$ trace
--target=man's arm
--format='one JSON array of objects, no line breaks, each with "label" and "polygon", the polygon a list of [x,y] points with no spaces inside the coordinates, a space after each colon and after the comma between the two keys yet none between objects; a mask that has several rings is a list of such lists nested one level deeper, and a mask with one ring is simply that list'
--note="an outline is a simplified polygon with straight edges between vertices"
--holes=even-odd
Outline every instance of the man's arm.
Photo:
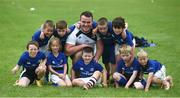
[{"label": "man's arm", "polygon": [[83,48],[89,46],[85,44],[78,45],[74,45],[66,43],[65,48],[66,55],[69,56],[83,49]]},{"label": "man's arm", "polygon": [[96,53],[94,58],[97,62],[99,60],[102,54],[104,46],[103,45],[102,40],[97,40],[96,45]]}]

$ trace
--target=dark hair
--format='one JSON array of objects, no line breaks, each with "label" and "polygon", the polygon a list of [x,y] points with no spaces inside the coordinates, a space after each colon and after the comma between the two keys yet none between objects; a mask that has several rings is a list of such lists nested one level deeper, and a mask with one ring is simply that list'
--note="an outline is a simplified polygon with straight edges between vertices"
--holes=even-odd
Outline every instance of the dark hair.
[{"label": "dark hair", "polygon": [[29,49],[29,45],[35,45],[39,50],[39,45],[37,41],[29,41],[26,46],[27,51]]},{"label": "dark hair", "polygon": [[124,18],[120,17],[116,17],[112,22],[113,29],[114,28],[125,28],[125,22]]},{"label": "dark hair", "polygon": [[58,28],[59,29],[63,29],[67,28],[67,22],[64,20],[58,20],[60,21],[56,22],[56,30]]},{"label": "dark hair", "polygon": [[60,42],[59,38],[54,37],[50,40],[48,50],[52,52],[51,46],[53,42],[53,41],[57,41],[58,42],[60,46],[59,47],[59,53],[62,49],[61,40]]},{"label": "dark hair", "polygon": [[101,17],[98,21],[98,25],[104,25],[108,23],[108,22],[107,18],[103,17]]},{"label": "dark hair", "polygon": [[42,28],[43,29],[44,29],[49,26],[50,27],[54,28],[54,24],[52,20],[46,20],[43,25]]},{"label": "dark hair", "polygon": [[92,55],[94,51],[92,47],[86,47],[84,48],[83,49],[83,53],[92,53]]},{"label": "dark hair", "polygon": [[93,20],[93,14],[89,11],[85,11],[81,13],[80,18],[80,20],[82,15],[83,17],[83,15],[87,17],[92,17]]}]

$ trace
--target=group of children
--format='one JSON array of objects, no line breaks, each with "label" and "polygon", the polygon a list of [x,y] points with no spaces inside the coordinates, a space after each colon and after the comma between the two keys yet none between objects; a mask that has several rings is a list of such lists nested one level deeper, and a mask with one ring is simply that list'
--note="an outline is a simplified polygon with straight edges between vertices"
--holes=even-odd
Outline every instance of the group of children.
[{"label": "group of children", "polygon": [[[32,37],[32,41],[28,42],[27,46],[27,50],[21,56],[16,66],[11,70],[14,75],[20,68],[22,65],[22,71],[19,79],[15,83],[14,85],[25,87],[31,84],[35,81],[40,88],[42,85],[42,77],[45,77],[48,82],[52,82],[53,85],[60,86],[65,86],[69,87],[74,86],[78,86],[82,87],[87,90],[93,87],[98,84],[102,84],[106,88],[112,79],[116,88],[123,86],[127,89],[130,87],[134,87],[137,89],[143,89],[147,92],[153,83],[159,84],[167,90],[169,90],[172,85],[173,87],[172,76],[166,76],[166,70],[164,65],[157,61],[148,59],[148,53],[141,49],[137,54],[137,59],[135,56],[135,43],[133,39],[133,34],[128,31],[125,21],[122,17],[115,17],[111,23],[105,17],[101,17],[96,24],[95,20],[92,25],[93,30],[93,34],[94,34],[100,37],[102,41],[104,46],[102,56],[102,61],[105,66],[105,70],[96,60],[93,59],[94,55],[94,49],[91,47],[85,47],[82,52],[82,58],[73,64],[71,72],[71,79],[68,75],[68,69],[69,71],[68,62],[68,58],[65,52],[65,48],[66,40],[69,34],[74,30],[74,26],[67,28],[67,23],[63,20],[58,21],[55,26],[51,20],[47,20],[41,27]],[[148,74],[147,79],[144,79],[143,74]],[[76,77],[76,74],[79,74],[79,77]],[[80,25],[76,25],[77,29]]]}]

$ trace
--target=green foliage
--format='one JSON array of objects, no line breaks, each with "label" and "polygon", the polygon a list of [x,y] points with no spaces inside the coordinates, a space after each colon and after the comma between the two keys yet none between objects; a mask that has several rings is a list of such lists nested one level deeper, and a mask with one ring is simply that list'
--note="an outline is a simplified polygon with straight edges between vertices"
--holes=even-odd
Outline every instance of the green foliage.
[{"label": "green foliage", "polygon": [[[0,96],[5,97],[16,97],[14,96],[28,97],[32,96],[37,97],[57,97],[59,96],[64,97],[68,96],[73,97],[91,97],[96,96],[109,97],[128,96],[137,97],[141,96],[146,97],[151,97],[155,96],[164,97],[169,97],[171,96],[176,97],[180,96],[180,82],[178,70],[180,69],[180,60],[179,62],[180,54],[180,49],[179,42],[180,44],[179,34],[180,30],[179,26],[180,20],[180,0],[0,0],[0,43],[1,41],[0,50],[0,77],[1,75],[0,83]],[[13,86],[14,81],[19,77],[19,73],[14,76],[11,74],[11,70],[15,65],[23,51],[25,51],[26,43],[30,40],[32,35],[40,26],[46,19],[51,19],[56,22],[57,20],[62,19],[66,20],[70,25],[78,21],[80,13],[86,10],[93,12],[95,20],[103,16],[104,16],[111,20],[117,16],[123,16],[129,24],[129,30],[133,32],[133,34],[141,37],[142,36],[153,42],[157,44],[157,47],[152,47],[145,49],[148,51],[150,58],[156,59],[166,65],[167,73],[173,76],[175,86],[168,91],[158,88],[152,88],[148,93],[144,93],[144,91],[132,89],[126,90],[122,88],[116,89],[112,87],[108,88],[95,88],[88,91],[85,91],[80,88],[70,88],[54,87],[50,85],[47,85],[41,88],[39,88],[34,85],[27,88],[21,88]],[[30,11],[31,6],[35,8],[35,11]]]}]

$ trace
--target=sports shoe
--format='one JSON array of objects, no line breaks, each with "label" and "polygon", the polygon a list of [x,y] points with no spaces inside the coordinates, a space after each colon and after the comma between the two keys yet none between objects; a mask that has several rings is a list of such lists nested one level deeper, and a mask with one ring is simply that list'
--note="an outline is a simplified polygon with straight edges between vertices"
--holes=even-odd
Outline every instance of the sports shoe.
[{"label": "sports shoe", "polygon": [[42,80],[36,80],[36,84],[38,87],[42,87],[43,85],[42,84]]}]

